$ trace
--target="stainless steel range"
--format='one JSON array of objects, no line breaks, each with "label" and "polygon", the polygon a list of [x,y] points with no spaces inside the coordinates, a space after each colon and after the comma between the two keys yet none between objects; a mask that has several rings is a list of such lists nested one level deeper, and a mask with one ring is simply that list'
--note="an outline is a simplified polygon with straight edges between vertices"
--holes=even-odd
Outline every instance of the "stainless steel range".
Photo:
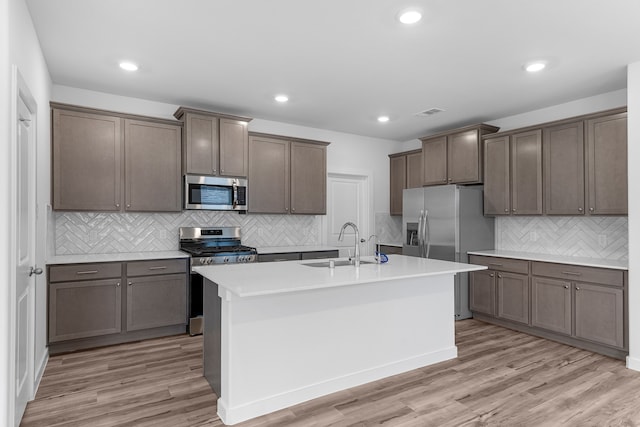
[{"label": "stainless steel range", "polygon": [[[191,267],[224,264],[249,263],[257,261],[257,252],[255,248],[241,245],[241,231],[240,227],[180,227],[179,232],[179,249],[191,255]],[[192,271],[190,283],[189,312],[190,312],[189,331],[191,335],[201,334],[203,325],[203,277]]]},{"label": "stainless steel range", "polygon": [[241,231],[240,227],[181,227],[179,230],[180,240],[179,244],[180,250],[191,254],[191,267],[215,264],[225,264],[257,262],[257,252],[255,248],[245,246],[241,244]]}]

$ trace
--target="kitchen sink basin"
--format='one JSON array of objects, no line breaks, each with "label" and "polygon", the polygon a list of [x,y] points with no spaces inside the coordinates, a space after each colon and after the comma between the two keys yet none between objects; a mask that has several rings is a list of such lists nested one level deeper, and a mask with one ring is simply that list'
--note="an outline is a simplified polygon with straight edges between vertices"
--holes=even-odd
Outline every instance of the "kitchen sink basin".
[{"label": "kitchen sink basin", "polygon": [[[313,267],[321,267],[328,268],[331,262],[327,261],[322,261],[320,262],[316,262],[301,264],[303,265]],[[353,266],[353,262],[346,260],[336,260],[338,261],[334,261],[334,263],[335,267],[344,266]],[[360,264],[373,264],[376,262],[360,260]]]}]

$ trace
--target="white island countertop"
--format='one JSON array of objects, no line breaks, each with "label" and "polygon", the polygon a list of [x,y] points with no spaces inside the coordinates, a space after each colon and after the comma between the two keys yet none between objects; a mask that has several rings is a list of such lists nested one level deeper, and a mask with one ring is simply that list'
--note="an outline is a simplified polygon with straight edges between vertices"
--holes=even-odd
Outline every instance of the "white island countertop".
[{"label": "white island countertop", "polygon": [[[194,267],[193,270],[209,280],[239,297],[248,297],[277,294],[353,285],[365,284],[400,279],[446,275],[487,269],[486,267],[474,265],[399,255],[389,255],[389,262],[382,264],[362,264],[359,268],[349,265],[332,268],[324,267],[311,267],[304,264],[326,262],[330,260],[311,260],[270,263],[258,263]],[[362,257],[363,261],[373,261],[373,257]]]},{"label": "white island countertop", "polygon": [[628,260],[613,260],[597,258],[582,257],[566,256],[549,254],[522,252],[518,251],[498,250],[484,250],[482,251],[471,251],[467,253],[470,255],[476,255],[520,259],[524,260],[544,262],[566,264],[591,267],[605,268],[621,270],[628,270]]},{"label": "white island countertop", "polygon": [[301,245],[299,246],[282,246],[260,247],[256,247],[258,254],[271,254],[284,253],[307,252],[317,252],[332,251],[339,250],[339,247],[329,246],[325,246],[317,245],[313,246],[307,245]]}]

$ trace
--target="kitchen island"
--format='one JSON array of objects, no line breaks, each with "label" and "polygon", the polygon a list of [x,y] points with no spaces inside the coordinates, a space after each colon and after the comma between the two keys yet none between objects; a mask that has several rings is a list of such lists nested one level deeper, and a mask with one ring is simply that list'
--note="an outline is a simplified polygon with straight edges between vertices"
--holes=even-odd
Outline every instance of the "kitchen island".
[{"label": "kitchen island", "polygon": [[[358,269],[351,265],[329,268],[314,260],[199,267],[193,269],[205,278],[204,293],[204,374],[218,396],[218,414],[224,423],[233,424],[344,389],[457,357],[454,333],[454,274],[485,269],[486,267],[391,254],[386,264],[363,263]],[[374,260],[370,257],[362,257],[363,262]]]}]

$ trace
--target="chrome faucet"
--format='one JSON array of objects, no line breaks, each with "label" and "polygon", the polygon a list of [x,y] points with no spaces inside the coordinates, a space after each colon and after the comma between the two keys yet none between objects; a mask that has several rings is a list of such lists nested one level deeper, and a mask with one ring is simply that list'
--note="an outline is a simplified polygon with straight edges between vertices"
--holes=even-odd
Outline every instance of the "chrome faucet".
[{"label": "chrome faucet", "polygon": [[355,242],[354,259],[354,263],[355,267],[360,267],[360,253],[359,246],[360,242],[359,231],[356,225],[352,222],[346,222],[342,227],[338,239],[340,241],[342,241],[344,232],[347,227],[350,226],[354,229],[355,235]]}]

